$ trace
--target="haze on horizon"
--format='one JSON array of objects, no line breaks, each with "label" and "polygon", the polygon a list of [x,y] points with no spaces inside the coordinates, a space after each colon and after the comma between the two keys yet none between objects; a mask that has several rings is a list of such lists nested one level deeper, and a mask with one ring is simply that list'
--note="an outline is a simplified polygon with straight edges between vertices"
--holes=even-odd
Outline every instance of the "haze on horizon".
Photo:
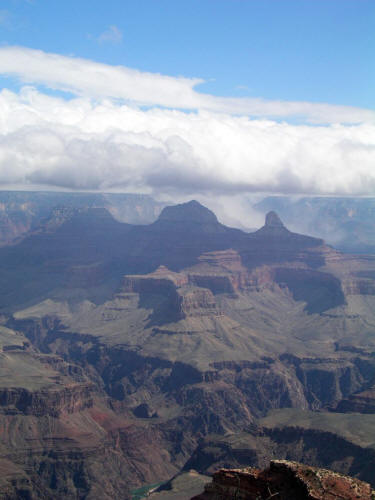
[{"label": "haze on horizon", "polygon": [[213,1],[184,0],[176,4],[169,0],[132,2],[111,0],[104,5],[96,0],[45,4],[39,0],[5,0],[0,11],[1,44],[0,49],[0,176],[1,188],[115,191],[149,193],[158,198],[180,200],[196,198],[210,204],[224,200],[235,211],[248,196],[265,193],[360,196],[373,196],[375,191],[375,115],[373,98],[374,66],[370,59],[374,46],[375,4],[366,0],[317,0]]}]

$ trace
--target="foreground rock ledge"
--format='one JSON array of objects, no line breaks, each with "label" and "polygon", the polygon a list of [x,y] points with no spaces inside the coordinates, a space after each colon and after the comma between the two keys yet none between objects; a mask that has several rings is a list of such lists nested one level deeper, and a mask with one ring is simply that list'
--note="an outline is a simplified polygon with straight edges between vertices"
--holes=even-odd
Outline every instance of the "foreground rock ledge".
[{"label": "foreground rock ledge", "polygon": [[250,467],[243,469],[222,469],[213,474],[213,482],[205,486],[205,491],[191,500],[219,500],[230,499],[243,500],[247,499],[262,500],[274,499],[279,500],[328,500],[375,499],[375,492],[368,483],[327,470],[308,466],[295,462],[283,460],[271,461],[269,468],[261,470]]}]

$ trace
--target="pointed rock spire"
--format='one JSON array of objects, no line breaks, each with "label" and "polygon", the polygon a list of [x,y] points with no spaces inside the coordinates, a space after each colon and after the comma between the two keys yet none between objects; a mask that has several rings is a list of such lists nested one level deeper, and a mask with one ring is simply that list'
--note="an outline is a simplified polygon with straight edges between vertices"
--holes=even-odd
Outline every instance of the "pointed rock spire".
[{"label": "pointed rock spire", "polygon": [[289,238],[292,233],[286,228],[276,212],[271,211],[266,214],[265,222],[264,226],[254,233],[254,235],[269,238],[279,238],[281,237],[285,239],[285,237]]},{"label": "pointed rock spire", "polygon": [[283,223],[275,211],[271,211],[266,214],[265,225],[267,227],[285,227]]}]

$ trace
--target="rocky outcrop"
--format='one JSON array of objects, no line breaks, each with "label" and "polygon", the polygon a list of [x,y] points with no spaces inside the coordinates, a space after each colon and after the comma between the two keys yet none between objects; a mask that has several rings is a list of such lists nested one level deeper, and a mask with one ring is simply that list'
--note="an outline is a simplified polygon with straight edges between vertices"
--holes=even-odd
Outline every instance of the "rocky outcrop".
[{"label": "rocky outcrop", "polygon": [[122,293],[135,293],[140,295],[141,299],[148,296],[157,296],[159,299],[159,304],[155,306],[153,315],[154,319],[164,317],[165,322],[183,319],[189,316],[214,315],[219,314],[213,294],[209,289],[201,286],[195,286],[194,282],[188,274],[172,272],[164,266],[160,266],[156,271],[147,275],[141,275],[125,276],[123,282]]},{"label": "rocky outcrop", "polygon": [[275,281],[282,286],[287,286],[292,293],[295,300],[297,301],[301,300],[306,302],[306,310],[310,313],[321,313],[325,311],[345,304],[345,297],[340,280],[330,273],[326,273],[313,270],[285,268],[277,268],[275,271]]},{"label": "rocky outcrop", "polygon": [[365,391],[359,392],[361,393],[352,394],[347,398],[340,401],[337,406],[335,411],[339,412],[348,413],[354,412],[368,414],[375,414],[375,388],[372,388]]},{"label": "rocky outcrop", "polygon": [[283,224],[275,212],[269,212],[266,216],[265,226],[254,232],[248,235],[248,244],[245,248],[241,248],[240,253],[244,263],[248,268],[253,268],[263,264],[290,262],[297,262],[314,268],[324,265],[324,256],[322,252],[324,249],[324,243],[322,239],[312,237],[291,232]]},{"label": "rocky outcrop", "polygon": [[81,411],[92,406],[92,396],[93,384],[75,384],[65,385],[59,388],[31,391],[24,388],[0,388],[0,413],[11,414],[16,414],[18,413],[26,415],[43,416],[48,415],[57,417],[64,413],[70,414]]},{"label": "rocky outcrop", "polygon": [[[256,290],[278,286],[278,280],[282,285],[287,286],[280,277],[283,269],[274,268],[269,266],[261,266],[250,271],[243,266],[240,255],[237,251],[230,249],[225,251],[206,252],[199,257],[198,264],[180,272],[173,272],[164,265],[160,266],[153,272],[146,275],[126,275],[123,279],[122,291],[125,293],[154,294],[170,297],[175,296],[176,290],[187,290],[188,286],[209,290],[215,295],[220,294],[228,294],[234,296],[239,292],[246,290]],[[327,280],[330,275],[320,273]]]},{"label": "rocky outcrop", "polygon": [[365,278],[352,277],[344,280],[343,283],[343,287],[345,294],[350,295],[375,295],[375,279]]},{"label": "rocky outcrop", "polygon": [[197,286],[210,289],[213,294],[235,294],[238,290],[243,289],[251,285],[252,279],[248,270],[242,264],[241,258],[238,252],[232,249],[220,251],[207,252],[201,255],[198,259],[198,264],[188,269],[189,282]]},{"label": "rocky outcrop", "polygon": [[187,270],[189,281],[196,285],[210,289],[215,294],[230,294],[235,296],[238,292],[246,290],[256,290],[264,288],[272,288],[275,284],[275,270],[268,266],[261,266],[252,270],[247,269],[242,263],[242,259],[238,252],[232,249],[223,251],[207,252],[201,255],[198,260],[198,264]]},{"label": "rocky outcrop", "polygon": [[[375,481],[373,473],[375,465],[375,449],[357,441],[356,436],[350,435],[350,431],[343,432],[340,426],[345,428],[345,424],[339,416],[331,420],[336,422],[329,427],[329,423],[318,428],[309,428],[318,426],[313,423],[307,411],[302,417],[307,419],[298,426],[297,418],[292,419],[289,425],[277,422],[270,428],[266,418],[248,426],[247,431],[235,434],[217,435],[212,435],[202,439],[184,468],[184,470],[194,469],[204,474],[211,474],[221,468],[241,468],[249,466],[263,468],[274,458],[293,460],[312,466],[329,468],[338,473],[355,477],[371,484],[375,489]],[[358,426],[358,434],[363,433],[360,415],[355,419],[347,416],[348,426]],[[277,418],[271,411],[271,419]],[[323,430],[328,428],[332,431]]]},{"label": "rocky outcrop", "polygon": [[279,358],[287,365],[294,366],[296,376],[304,388],[304,394],[308,402],[311,409],[316,410],[323,407],[335,407],[338,402],[349,395],[357,391],[364,386],[371,380],[375,373],[375,364],[370,360],[358,358],[351,359],[319,358],[299,358],[289,355],[284,355]]},{"label": "rocky outcrop", "polygon": [[178,294],[180,298],[180,305],[181,317],[184,318],[190,316],[204,316],[208,315],[211,316],[220,314],[220,312],[215,301],[215,299],[212,293],[209,289],[197,287],[186,287],[178,289]]},{"label": "rocky outcrop", "polygon": [[0,458],[0,486],[1,498],[4,500],[20,500],[18,499],[28,500],[32,500],[32,484],[29,477],[27,475],[22,469],[8,459],[4,458]]},{"label": "rocky outcrop", "polygon": [[309,196],[300,198],[281,196],[270,196],[257,203],[254,208],[262,213],[266,213],[270,210],[275,210],[289,226],[293,227],[296,231],[321,237],[328,241],[328,243],[345,252],[358,253],[375,253],[375,220],[374,216],[375,206],[374,197],[364,198],[342,197],[313,197]]},{"label": "rocky outcrop", "polygon": [[283,500],[353,500],[357,499],[370,500],[375,499],[375,492],[368,483],[324,469],[311,467],[295,462],[283,460],[272,460],[268,469],[262,470],[253,468],[239,469],[222,469],[213,474],[213,481],[205,487],[205,492],[195,497],[191,500],[228,500],[232,499],[255,500],[268,500],[274,497]]},{"label": "rocky outcrop", "polygon": [[148,293],[167,294],[179,287],[187,285],[189,281],[188,276],[184,273],[179,273],[171,271],[166,266],[161,265],[153,272],[146,275],[126,275],[123,280],[123,291],[129,293]]},{"label": "rocky outcrop", "polygon": [[241,272],[246,271],[242,264],[241,258],[237,251],[231,249],[220,251],[207,252],[201,255],[198,259],[199,263],[204,264],[210,267],[213,271],[218,270],[219,272],[224,269],[233,272]]}]

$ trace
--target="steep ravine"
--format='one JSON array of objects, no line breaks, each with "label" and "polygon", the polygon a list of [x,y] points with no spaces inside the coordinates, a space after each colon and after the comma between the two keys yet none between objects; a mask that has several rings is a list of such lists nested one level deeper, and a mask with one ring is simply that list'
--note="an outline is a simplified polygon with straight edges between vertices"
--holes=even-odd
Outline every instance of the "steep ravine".
[{"label": "steep ravine", "polygon": [[158,394],[173,398],[180,406],[185,406],[194,401],[194,390],[223,393],[227,390],[236,390],[252,415],[257,417],[262,416],[271,408],[294,407],[305,409],[334,408],[338,402],[354,393],[370,388],[375,378],[375,360],[373,356],[353,352],[349,357],[345,351],[342,358],[301,358],[294,355],[285,354],[278,357],[265,357],[256,362],[247,361],[211,362],[209,370],[202,371],[192,365],[159,357],[147,357],[137,353],[136,348],[128,348],[124,345],[109,346],[103,343],[94,335],[67,332],[59,319],[49,316],[41,319],[11,320],[9,326],[24,333],[27,338],[43,353],[56,354],[84,369],[85,373],[113,399],[130,403],[137,396],[133,396],[141,387],[144,392],[148,391],[150,398]]},{"label": "steep ravine", "polygon": [[[357,354],[341,359],[305,359],[290,355],[264,358],[258,362],[213,362],[209,370],[202,371],[191,365],[155,357],[145,357],[124,346],[111,346],[101,343],[96,336],[67,332],[57,317],[50,316],[41,320],[11,320],[8,325],[23,332],[29,340],[43,352],[61,356],[67,361],[79,366],[90,379],[97,394],[104,394],[115,415],[127,415],[128,425],[111,434],[117,445],[106,444],[109,458],[113,453],[127,470],[133,486],[166,478],[187,462],[203,472],[215,465],[249,465],[249,457],[253,457],[250,465],[262,465],[272,457],[288,458],[310,462],[315,465],[328,466],[345,473],[359,474],[360,478],[371,481],[365,462],[374,463],[373,450],[366,451],[349,443],[342,447],[334,435],[330,435],[336,444],[330,448],[330,454],[326,456],[313,446],[317,439],[328,439],[324,433],[300,431],[287,428],[259,431],[254,423],[271,409],[292,407],[304,410],[336,407],[340,400],[369,387],[373,382],[375,371],[374,357]],[[238,454],[226,450],[221,461],[212,456],[205,467],[198,466],[201,459],[192,462],[190,457],[202,447],[199,441],[211,435],[238,432],[242,430],[252,433],[261,447],[263,452],[242,451],[243,459],[238,460]],[[50,466],[58,469],[52,475],[60,475],[65,466],[64,458]],[[82,478],[89,474],[81,464]],[[139,451],[149,443],[150,452]],[[347,450],[348,445],[350,449],[346,455],[341,450]],[[45,476],[51,477],[51,469]]]}]

